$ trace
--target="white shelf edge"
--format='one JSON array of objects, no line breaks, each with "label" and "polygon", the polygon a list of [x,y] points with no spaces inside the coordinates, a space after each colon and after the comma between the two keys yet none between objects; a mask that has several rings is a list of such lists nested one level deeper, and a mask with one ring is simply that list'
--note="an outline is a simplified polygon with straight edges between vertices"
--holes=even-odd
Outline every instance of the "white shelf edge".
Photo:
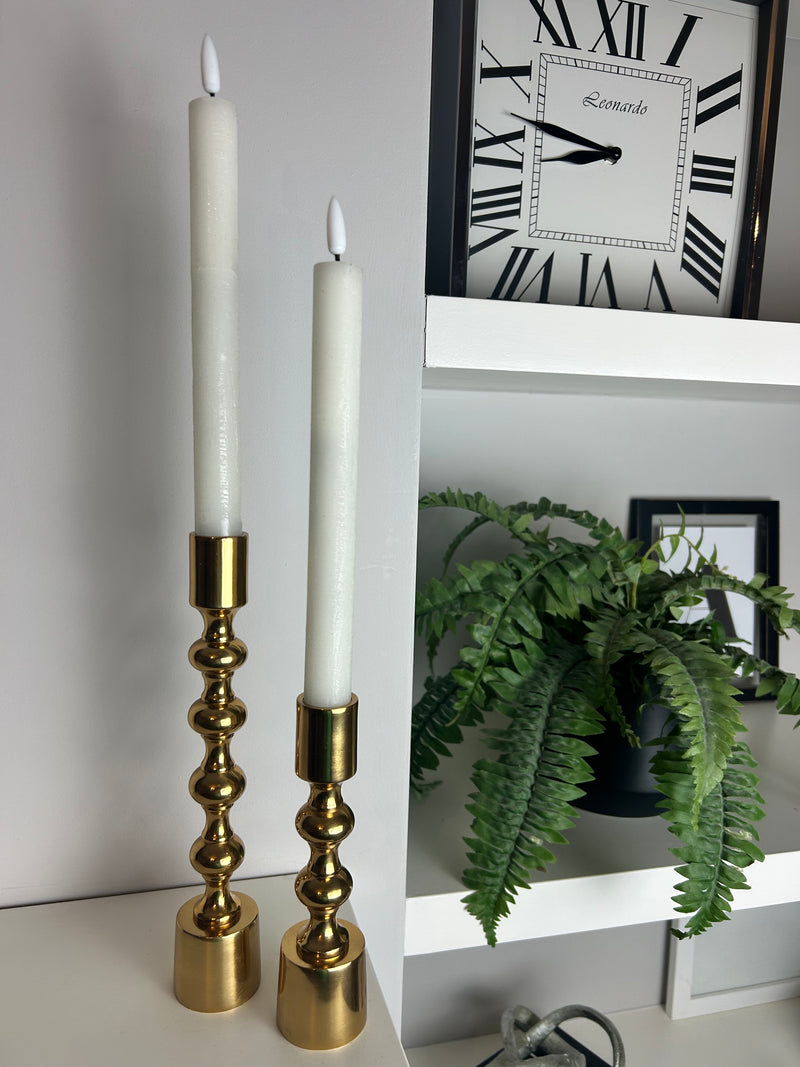
[{"label": "white shelf edge", "polygon": [[492,372],[554,376],[558,379],[586,378],[591,392],[592,381],[614,379],[643,382],[713,383],[720,386],[800,388],[800,324],[692,316],[447,297],[427,297],[426,306],[425,368],[429,371]]},{"label": "white shelf edge", "polygon": [[[497,944],[673,919],[675,915],[672,897],[677,877],[672,866],[536,883],[520,892],[508,917],[500,922]],[[464,908],[461,899],[467,893],[460,892],[408,897],[406,904],[405,953],[407,957],[483,946],[485,942],[480,924]],[[747,869],[751,890],[735,894],[734,909],[755,908],[798,900],[800,880],[800,851],[771,854],[762,862]]]}]

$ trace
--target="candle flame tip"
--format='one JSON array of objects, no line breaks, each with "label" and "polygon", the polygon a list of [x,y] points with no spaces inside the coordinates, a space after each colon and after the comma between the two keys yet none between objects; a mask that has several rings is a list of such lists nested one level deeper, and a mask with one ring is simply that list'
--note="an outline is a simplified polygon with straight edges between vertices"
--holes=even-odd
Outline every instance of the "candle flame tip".
[{"label": "candle flame tip", "polygon": [[220,73],[217,53],[212,38],[206,33],[203,38],[201,49],[201,73],[204,90],[212,96],[220,91]]},{"label": "candle flame tip", "polygon": [[330,252],[338,262],[346,250],[346,231],[342,209],[336,197],[331,197],[328,208],[327,223],[327,239]]}]

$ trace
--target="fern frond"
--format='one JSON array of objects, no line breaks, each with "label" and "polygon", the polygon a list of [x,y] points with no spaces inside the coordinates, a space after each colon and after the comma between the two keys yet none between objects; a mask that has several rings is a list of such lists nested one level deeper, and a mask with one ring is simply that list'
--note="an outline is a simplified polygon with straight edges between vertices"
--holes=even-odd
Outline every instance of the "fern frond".
[{"label": "fern frond", "polygon": [[526,637],[542,638],[542,613],[565,618],[579,618],[582,603],[592,600],[595,580],[585,562],[583,546],[565,543],[556,547],[530,545],[528,557],[511,554],[501,562],[475,561],[469,567],[460,565],[456,576],[431,580],[417,595],[417,626],[427,637],[429,660],[431,666],[445,631],[455,631],[457,622],[471,618],[475,620],[468,628],[475,646],[460,649],[460,666],[452,671],[460,689],[455,704],[456,711],[485,706],[484,676],[490,666],[506,660],[508,648],[520,647]]},{"label": "fern frond", "polygon": [[[759,679],[756,693],[757,697],[772,697],[776,703],[776,710],[782,714],[800,716],[800,680],[795,674],[785,671],[774,665],[741,649],[730,649],[731,662],[734,670],[740,669],[744,678],[757,673]],[[795,727],[800,724],[800,719]]]},{"label": "fern frond", "polygon": [[460,564],[457,574],[440,579],[432,578],[417,592],[415,611],[417,632],[425,636],[429,664],[431,671],[442,639],[447,632],[455,633],[460,622],[469,617],[493,616],[501,610],[504,597],[503,589],[514,583],[516,577],[506,563],[478,560],[468,566]]},{"label": "fern frond", "polygon": [[789,607],[790,595],[783,586],[767,586],[765,575],[758,574],[748,582],[715,568],[711,573],[691,574],[675,582],[655,610],[661,612],[673,602],[678,602],[697,593],[698,588],[741,594],[763,611],[776,633],[783,635],[790,629],[800,633],[800,611]]},{"label": "fern frond", "polygon": [[526,637],[541,638],[542,625],[526,589],[542,567],[537,561],[509,555],[502,564],[486,575],[481,600],[481,618],[468,628],[475,645],[460,649],[461,665],[453,670],[452,674],[460,688],[454,707],[460,711],[473,707],[484,708],[488,702],[485,686],[488,668],[507,661],[508,649],[521,645]]},{"label": "fern frond", "polygon": [[588,653],[596,660],[603,691],[602,706],[609,718],[616,723],[626,741],[633,747],[640,747],[639,739],[618,699],[616,685],[612,673],[612,667],[625,655],[631,651],[631,635],[640,622],[633,610],[617,614],[606,612],[598,615],[596,620],[586,622],[586,645]]},{"label": "fern frond", "polygon": [[448,545],[443,557],[441,574],[443,578],[447,573],[454,555],[463,542],[467,540],[469,536],[482,526],[487,524],[490,520],[484,516],[478,516],[465,526]]},{"label": "fern frond", "polygon": [[677,937],[690,937],[703,932],[715,922],[729,918],[734,890],[750,888],[742,870],[764,857],[757,844],[758,834],[753,825],[763,817],[763,799],[757,791],[758,779],[751,769],[756,764],[747,745],[739,740],[733,745],[729,762],[720,780],[701,803],[699,820],[695,820],[692,812],[694,791],[691,773],[682,754],[683,740],[676,736],[677,749],[659,751],[654,758],[653,765],[657,782],[666,799],[658,804],[672,831],[684,844],[671,850],[682,863],[675,870],[682,879],[675,887],[677,895],[673,897],[678,912],[691,915],[684,932],[676,933]]},{"label": "fern frond", "polygon": [[695,822],[699,817],[703,801],[719,784],[731,752],[736,734],[744,729],[740,715],[737,690],[731,685],[728,664],[702,642],[686,640],[670,630],[656,628],[638,632],[632,643],[633,650],[640,654],[658,679],[661,691],[661,701],[679,717],[679,730],[686,743],[684,757],[690,764],[694,786],[691,809]]},{"label": "fern frond", "polygon": [[443,507],[454,508],[475,513],[481,521],[474,520],[456,539],[459,545],[477,528],[487,522],[492,522],[504,529],[512,536],[525,543],[539,537],[528,529],[534,518],[529,505],[524,502],[502,507],[481,492],[473,494],[465,493],[460,490],[454,491],[448,488],[442,493],[428,493],[419,500],[419,511]]},{"label": "fern frond", "polygon": [[511,668],[499,668],[491,684],[499,705],[511,719],[505,730],[486,731],[487,744],[497,752],[496,760],[481,759],[475,764],[472,780],[475,790],[467,807],[473,816],[472,837],[467,839],[469,865],[461,880],[471,892],[464,900],[468,911],[481,922],[488,944],[495,945],[497,922],[507,914],[518,889],[527,885],[532,869],[542,869],[555,858],[547,845],[566,842],[563,832],[571,828],[578,814],[571,803],[583,793],[579,786],[593,776],[585,758],[595,752],[583,738],[601,732],[602,725],[593,701],[586,696],[594,690],[593,666],[580,648],[560,644],[547,649],[544,657],[521,675]]},{"label": "fern frond", "polygon": [[443,507],[454,508],[469,511],[504,528],[513,536],[527,544],[540,538],[540,534],[529,529],[530,524],[546,520],[565,519],[588,531],[591,537],[609,554],[618,554],[625,559],[635,558],[641,545],[637,542],[628,541],[617,527],[585,510],[575,510],[562,503],[554,503],[544,496],[535,503],[523,501],[503,508],[481,492],[472,494],[447,488],[443,493],[427,493],[419,501],[419,511]]},{"label": "fern frond", "polygon": [[[764,685],[772,687],[768,690],[774,694],[778,713],[800,715],[800,681],[795,675],[781,671],[777,668],[768,668],[762,671],[761,681],[757,690],[759,696],[764,695],[765,691]],[[799,721],[795,726],[800,725]]]},{"label": "fern frond", "polygon": [[[458,686],[450,674],[440,677],[426,679],[424,693],[412,710],[410,782],[412,793],[419,797],[439,783],[424,781],[426,772],[438,769],[440,758],[452,755],[449,747],[462,741],[463,735],[459,724],[455,721],[457,714],[454,707]],[[461,725],[471,725],[482,720],[476,714],[470,722],[461,721]]]}]

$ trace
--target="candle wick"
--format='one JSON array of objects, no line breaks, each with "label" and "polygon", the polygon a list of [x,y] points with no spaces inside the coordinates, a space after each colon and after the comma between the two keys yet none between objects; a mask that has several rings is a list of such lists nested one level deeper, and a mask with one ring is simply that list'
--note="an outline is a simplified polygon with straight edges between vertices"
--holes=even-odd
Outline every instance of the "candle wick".
[{"label": "candle wick", "polygon": [[338,253],[334,253],[334,258],[336,262],[340,262],[341,260],[341,255]]},{"label": "candle wick", "polygon": [[209,92],[208,95],[213,98],[217,95],[213,92]]}]

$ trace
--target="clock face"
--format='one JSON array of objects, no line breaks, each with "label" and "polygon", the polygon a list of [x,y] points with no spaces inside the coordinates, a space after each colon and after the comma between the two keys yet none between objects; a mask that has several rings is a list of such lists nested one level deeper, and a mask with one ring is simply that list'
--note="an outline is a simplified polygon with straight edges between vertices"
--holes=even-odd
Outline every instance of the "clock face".
[{"label": "clock face", "polygon": [[758,8],[729,0],[691,4],[676,0],[479,0],[477,9],[467,219],[466,295],[537,302],[711,315],[729,315],[747,195],[751,121],[754,93]]}]

